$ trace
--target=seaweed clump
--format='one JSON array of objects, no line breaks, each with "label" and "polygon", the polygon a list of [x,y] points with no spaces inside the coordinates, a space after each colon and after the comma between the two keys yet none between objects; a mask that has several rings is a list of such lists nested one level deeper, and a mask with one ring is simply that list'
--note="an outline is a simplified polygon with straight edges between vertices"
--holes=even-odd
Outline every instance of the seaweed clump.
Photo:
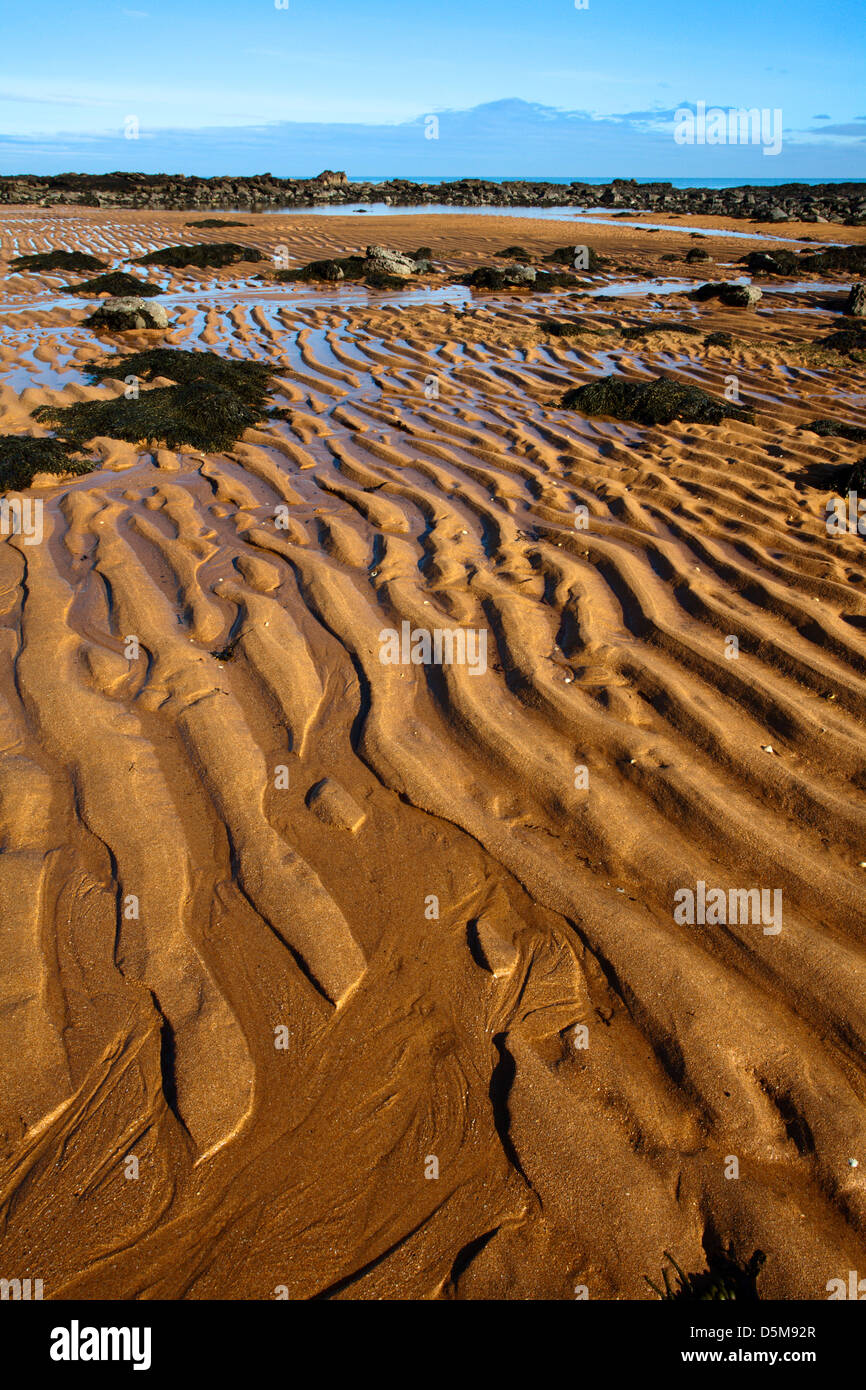
[{"label": "seaweed clump", "polygon": [[494,253],[497,258],[502,258],[525,263],[529,263],[532,259],[532,255],[527,249],[520,245],[512,245]]},{"label": "seaweed clump", "polygon": [[666,1264],[662,1269],[664,1291],[645,1275],[645,1280],[662,1301],[759,1301],[757,1278],[766,1261],[766,1255],[760,1250],[755,1250],[748,1262],[741,1264],[734,1257],[733,1246],[707,1256],[707,1271],[695,1274],[686,1274],[669,1252],[665,1251],[664,1256],[677,1275],[676,1283],[672,1286],[670,1270]]},{"label": "seaweed clump", "polygon": [[231,226],[240,227],[245,227],[250,225],[246,223],[217,218],[207,218],[196,221],[187,222],[185,225],[189,227],[213,227],[222,228]]},{"label": "seaweed clump", "polygon": [[844,492],[854,492],[861,496],[866,495],[866,458],[862,458],[853,464],[847,477]]},{"label": "seaweed clump", "polygon": [[825,250],[802,254],[798,259],[798,269],[809,271],[825,271],[866,272],[866,245],[841,247],[829,247]]},{"label": "seaweed clump", "polygon": [[161,294],[160,287],[124,272],[111,272],[77,284],[63,286],[67,293],[95,296],[106,293],[114,297],[136,296],[151,297]]},{"label": "seaweed clump", "polygon": [[836,330],[816,341],[818,346],[831,349],[844,355],[852,355],[856,353],[866,353],[866,326],[858,325],[853,327]]},{"label": "seaweed clump", "polygon": [[30,486],[34,477],[41,473],[61,475],[80,475],[92,471],[97,465],[94,461],[70,456],[76,451],[76,446],[58,439],[16,435],[2,435],[0,439],[0,492],[20,490]]},{"label": "seaweed clump", "polygon": [[579,253],[586,252],[586,265],[581,264],[579,268],[592,272],[604,268],[608,263],[607,258],[601,257],[592,247],[571,245],[556,249],[544,258],[546,263],[568,266],[575,268],[575,262]]},{"label": "seaweed clump", "polygon": [[351,256],[343,258],[333,258],[314,261],[301,267],[285,269],[277,272],[275,279],[282,283],[305,282],[336,282],[344,280],[359,280],[364,277],[365,265],[365,258],[360,256]]},{"label": "seaweed clump", "polygon": [[693,325],[682,324],[674,321],[659,320],[654,322],[650,321],[624,327],[620,331],[620,335],[627,340],[636,340],[657,332],[668,332],[694,336],[700,335],[703,330]]},{"label": "seaweed clump", "polygon": [[179,245],[158,249],[134,260],[132,264],[157,265],[180,269],[190,266],[201,268],[221,268],[234,263],[246,261],[257,262],[265,259],[263,253],[253,248],[230,242],[199,243],[187,246]]},{"label": "seaweed clump", "polygon": [[710,395],[700,388],[660,376],[651,381],[632,381],[612,375],[585,384],[567,392],[562,401],[563,407],[576,408],[588,416],[604,416],[648,425],[669,424],[675,419],[690,423],[718,424],[724,419],[730,418],[750,422],[754,419],[753,413],[733,406]]},{"label": "seaweed clump", "polygon": [[781,276],[795,275],[805,267],[799,254],[784,248],[778,248],[771,252],[753,251],[741,259],[740,264],[746,266],[751,273]]},{"label": "seaweed clump", "polygon": [[167,387],[155,387],[132,398],[121,396],[106,400],[79,402],[67,407],[44,406],[34,411],[34,420],[54,426],[61,437],[76,445],[102,435],[134,443],[163,444],[173,451],[185,446],[204,452],[223,452],[232,447],[247,429],[259,422],[265,413],[265,400],[272,386],[269,364],[222,358],[217,354],[160,348],[113,359],[90,372],[95,380],[135,376],[148,381],[162,376],[177,383]]},{"label": "seaweed clump", "polygon": [[175,348],[158,347],[114,358],[88,369],[92,381],[101,382],[109,379],[124,380],[130,375],[146,381],[164,378],[177,383],[197,383],[226,389],[252,404],[263,402],[271,387],[272,371],[270,364],[246,359],[230,359],[208,351],[187,351]]},{"label": "seaweed clump", "polygon": [[9,273],[32,271],[43,272],[57,271],[72,272],[89,272],[106,269],[106,262],[88,254],[77,252],[55,250],[50,252],[19,256],[10,261]]},{"label": "seaweed clump", "polygon": [[824,418],[817,419],[802,427],[804,429],[824,437],[839,437],[854,442],[860,442],[866,440],[866,427],[856,426]]}]

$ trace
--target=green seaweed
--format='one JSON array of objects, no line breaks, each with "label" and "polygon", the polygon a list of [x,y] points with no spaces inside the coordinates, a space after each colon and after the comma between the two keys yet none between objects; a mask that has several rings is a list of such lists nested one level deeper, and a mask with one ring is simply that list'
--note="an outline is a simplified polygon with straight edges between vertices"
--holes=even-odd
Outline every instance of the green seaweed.
[{"label": "green seaweed", "polygon": [[767,274],[781,276],[789,276],[798,274],[803,268],[802,260],[799,254],[784,248],[779,248],[771,252],[759,251],[752,251],[742,258],[739,263],[745,266],[754,274]]},{"label": "green seaweed", "polygon": [[729,1246],[728,1250],[716,1252],[707,1256],[707,1270],[696,1274],[686,1274],[670,1253],[665,1250],[664,1257],[676,1273],[677,1281],[672,1287],[669,1265],[662,1266],[663,1291],[646,1275],[644,1280],[662,1301],[758,1301],[757,1278],[766,1261],[766,1255],[760,1250],[755,1250],[748,1262],[741,1264],[735,1258],[733,1247]]},{"label": "green seaweed", "polygon": [[854,463],[847,477],[845,486],[843,490],[846,494],[853,491],[861,497],[866,497],[866,457]]},{"label": "green seaweed", "polygon": [[56,270],[67,272],[88,272],[106,269],[106,262],[88,254],[59,250],[49,252],[20,256],[9,262],[9,274],[29,271],[48,272]]},{"label": "green seaweed", "polygon": [[819,418],[801,427],[804,429],[825,437],[839,437],[854,442],[861,442],[866,440],[866,427],[856,426],[824,418]]},{"label": "green seaweed", "polygon": [[157,265],[180,269],[192,266],[200,268],[220,268],[239,262],[258,262],[266,259],[263,253],[253,248],[230,242],[187,245],[176,245],[155,250],[132,261],[131,264],[148,265]]},{"label": "green seaweed", "polygon": [[866,352],[866,326],[857,325],[834,331],[828,335],[816,341],[815,345],[833,350],[845,355],[856,353]]},{"label": "green seaweed", "polygon": [[750,422],[754,418],[752,412],[735,407],[708,394],[700,388],[660,376],[651,381],[631,381],[619,376],[611,375],[569,390],[562,400],[563,407],[577,409],[589,416],[602,416],[649,425],[668,424],[674,420],[716,424],[727,418]]},{"label": "green seaweed", "polygon": [[63,287],[67,293],[94,296],[106,293],[114,297],[134,296],[149,297],[158,296],[161,292],[160,287],[124,272],[112,272],[74,285],[70,284]]},{"label": "green seaweed", "polygon": [[77,445],[101,435],[134,443],[162,443],[171,450],[186,446],[205,452],[223,452],[232,447],[248,428],[259,422],[265,414],[265,400],[272,387],[270,365],[245,359],[227,359],[209,352],[189,352],[168,348],[157,348],[112,359],[91,369],[91,379],[98,381],[136,377],[146,381],[165,377],[177,384],[167,387],[155,387],[132,398],[121,396],[105,400],[78,402],[68,407],[42,406],[33,413],[37,421],[53,426],[61,437]]},{"label": "green seaweed", "polygon": [[305,282],[331,282],[343,280],[359,280],[363,277],[366,258],[359,256],[350,256],[343,258],[332,258],[314,261],[300,267],[294,267],[278,271],[274,279],[282,283]]},{"label": "green seaweed", "polygon": [[635,340],[657,332],[669,332],[695,336],[700,335],[703,330],[693,325],[680,324],[674,321],[662,320],[650,321],[624,327],[620,331],[623,338],[627,340]]},{"label": "green seaweed", "polygon": [[16,491],[30,486],[34,477],[40,473],[82,475],[99,466],[95,461],[70,456],[77,450],[75,445],[53,438],[41,438],[19,435],[2,435],[0,439],[0,492]]},{"label": "green seaweed", "polygon": [[34,419],[57,429],[60,435],[71,442],[80,444],[99,436],[152,445],[161,443],[171,450],[187,447],[206,452],[223,452],[232,447],[246,429],[257,423],[261,415],[231,391],[195,382],[169,387],[155,388],[132,399],[122,396],[103,401],[79,402],[67,407],[43,406],[34,411]]},{"label": "green seaweed", "polygon": [[584,249],[588,252],[587,265],[579,268],[592,272],[604,268],[608,263],[607,258],[601,257],[592,247],[583,247],[579,244],[557,248],[544,258],[545,262],[574,267],[577,252]]},{"label": "green seaweed", "polygon": [[87,368],[92,381],[124,380],[131,375],[147,382],[162,378],[178,383],[199,383],[229,390],[251,404],[262,404],[272,385],[272,369],[270,364],[247,359],[225,358],[216,353],[204,351],[187,351],[175,348],[157,347],[135,353],[109,358],[106,362]]}]

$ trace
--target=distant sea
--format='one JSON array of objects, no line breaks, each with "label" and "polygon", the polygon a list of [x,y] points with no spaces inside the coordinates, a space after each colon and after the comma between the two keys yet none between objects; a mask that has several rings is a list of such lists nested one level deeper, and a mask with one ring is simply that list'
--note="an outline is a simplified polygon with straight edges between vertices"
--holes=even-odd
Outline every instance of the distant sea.
[{"label": "distant sea", "polygon": [[[567,184],[578,182],[590,185],[601,185],[610,183],[625,176],[541,176],[530,178],[524,175],[504,176],[484,176],[455,174],[450,176],[413,175],[387,176],[363,176],[352,173],[349,180],[354,183],[385,183],[396,177],[415,183],[424,183],[432,185],[456,182],[469,178],[495,183],[518,182],[532,183]],[[866,181],[861,179],[831,178],[798,178],[793,176],[781,178],[741,177],[737,178],[683,178],[661,175],[654,177],[637,177],[634,182],[641,184],[666,182],[677,188],[696,188],[719,189],[746,186],[771,187],[794,183],[809,185],[855,183]]]}]

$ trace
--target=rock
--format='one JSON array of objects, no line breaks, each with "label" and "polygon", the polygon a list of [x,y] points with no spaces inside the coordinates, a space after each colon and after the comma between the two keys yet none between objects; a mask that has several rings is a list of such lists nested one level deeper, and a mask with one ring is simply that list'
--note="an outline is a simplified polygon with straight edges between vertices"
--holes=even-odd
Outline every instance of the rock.
[{"label": "rock", "polygon": [[737,285],[727,282],[708,282],[692,292],[690,297],[698,301],[704,301],[718,297],[724,304],[733,307],[751,307],[761,299],[762,293],[757,287],[749,285],[745,286]]},{"label": "rock", "polygon": [[762,291],[755,286],[749,285],[745,286],[729,286],[724,288],[720,296],[722,304],[732,307],[743,307],[750,308],[759,302],[762,297]]},{"label": "rock", "polygon": [[124,331],[134,329],[151,329],[164,330],[168,328],[169,321],[165,310],[162,306],[139,296],[122,296],[109,298],[102,303],[96,311],[85,320],[86,325],[95,327],[104,326],[116,331]]},{"label": "rock", "polygon": [[332,827],[349,830],[353,834],[362,826],[366,818],[366,814],[344,788],[331,778],[326,777],[312,787],[308,792],[305,800],[307,806],[323,823]]},{"label": "rock", "polygon": [[852,286],[844,310],[845,314],[859,317],[866,316],[866,282],[861,282]]},{"label": "rock", "polygon": [[416,273],[417,265],[410,257],[382,246],[369,246],[367,250],[367,255],[364,267],[366,273],[369,274],[408,278]]},{"label": "rock", "polygon": [[705,262],[711,259],[708,253],[701,248],[691,248],[686,254],[685,261],[689,263],[699,262]]},{"label": "rock", "polygon": [[336,187],[345,187],[348,183],[347,173],[341,171],[337,172],[329,170],[325,170],[317,176],[314,181],[315,183],[329,188]]},{"label": "rock", "polygon": [[787,275],[796,275],[801,268],[797,254],[787,249],[775,249],[772,253],[762,252],[751,252],[741,260],[740,264],[745,265],[752,274]]}]

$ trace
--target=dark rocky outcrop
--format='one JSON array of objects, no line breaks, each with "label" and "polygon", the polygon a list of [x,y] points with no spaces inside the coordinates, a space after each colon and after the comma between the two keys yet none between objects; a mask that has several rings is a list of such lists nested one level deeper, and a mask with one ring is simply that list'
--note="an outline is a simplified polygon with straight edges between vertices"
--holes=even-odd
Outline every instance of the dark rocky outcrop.
[{"label": "dark rocky outcrop", "polygon": [[0,179],[0,204],[51,206],[61,204],[100,207],[185,209],[223,211],[234,208],[256,210],[336,204],[385,202],[398,206],[441,204],[460,206],[578,206],[597,209],[631,210],[662,215],[719,216],[760,222],[790,220],[860,226],[866,216],[866,197],[862,183],[811,185],[793,183],[775,187],[771,195],[765,187],[745,185],[730,189],[675,188],[668,182],[639,183],[621,178],[604,185],[517,180],[498,183],[477,179],[462,179],[443,184],[425,184],[397,178],[384,183],[350,182],[343,172],[325,171],[314,179],[277,178],[268,173],[246,177],[212,177],[116,172],[107,174],[13,175]]}]

